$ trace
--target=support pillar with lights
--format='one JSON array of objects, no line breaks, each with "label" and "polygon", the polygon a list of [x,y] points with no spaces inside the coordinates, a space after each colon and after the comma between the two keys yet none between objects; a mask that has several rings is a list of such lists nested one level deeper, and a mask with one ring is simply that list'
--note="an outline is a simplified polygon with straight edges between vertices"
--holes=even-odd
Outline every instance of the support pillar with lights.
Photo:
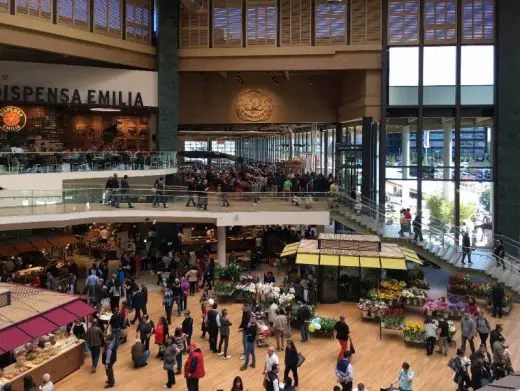
[{"label": "support pillar with lights", "polygon": [[178,82],[178,38],[179,24],[180,2],[168,0],[158,0],[158,31],[160,31],[159,40],[157,47],[158,79],[159,116],[156,142],[158,151],[176,151],[178,146],[178,91],[179,87]]},{"label": "support pillar with lights", "polygon": [[226,227],[224,226],[218,226],[217,229],[217,260],[220,266],[225,267],[227,263],[226,248]]}]

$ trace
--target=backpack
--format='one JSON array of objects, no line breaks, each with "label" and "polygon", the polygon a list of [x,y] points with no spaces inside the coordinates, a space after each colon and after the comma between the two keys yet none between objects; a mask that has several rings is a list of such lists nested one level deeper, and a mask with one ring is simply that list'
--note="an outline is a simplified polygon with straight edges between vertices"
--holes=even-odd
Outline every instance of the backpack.
[{"label": "backpack", "polygon": [[[460,357],[459,359],[456,355],[449,360],[449,361],[447,365],[455,372],[459,372],[458,371],[461,366],[461,364]],[[457,361],[458,358],[458,363]]]}]

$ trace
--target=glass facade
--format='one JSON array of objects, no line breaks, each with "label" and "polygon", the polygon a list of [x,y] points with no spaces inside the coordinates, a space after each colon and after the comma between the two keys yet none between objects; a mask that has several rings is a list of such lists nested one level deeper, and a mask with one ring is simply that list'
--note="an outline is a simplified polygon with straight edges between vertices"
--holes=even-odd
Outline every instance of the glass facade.
[{"label": "glass facade", "polygon": [[[387,39],[384,50],[388,66],[386,82],[387,98],[386,117],[382,119],[382,136],[386,145],[384,164],[384,197],[380,194],[380,202],[385,202],[387,212],[397,214],[401,208],[410,208],[414,215],[421,211],[424,223],[434,223],[456,233],[460,232],[456,227],[465,226],[476,230],[477,245],[489,245],[489,235],[484,234],[481,227],[492,222],[494,119],[495,56],[494,51],[494,2],[489,0],[475,1],[456,0],[432,1],[428,0],[398,1],[388,0]],[[463,15],[457,15],[457,9],[464,9]]]}]

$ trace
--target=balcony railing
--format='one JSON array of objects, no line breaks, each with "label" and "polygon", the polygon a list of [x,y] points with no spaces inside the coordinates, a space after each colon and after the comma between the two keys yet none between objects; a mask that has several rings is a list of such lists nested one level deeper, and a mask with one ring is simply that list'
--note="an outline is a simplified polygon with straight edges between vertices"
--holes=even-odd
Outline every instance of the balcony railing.
[{"label": "balcony railing", "polygon": [[102,211],[114,211],[131,207],[138,210],[152,210],[156,208],[167,211],[199,211],[222,212],[255,212],[278,211],[328,211],[331,201],[329,193],[306,193],[290,194],[265,192],[257,193],[245,193],[241,192],[227,193],[210,193],[190,192],[183,190],[165,190],[158,193],[151,188],[132,188],[127,191],[122,189],[87,188],[89,189],[70,189],[55,191],[34,190],[30,191],[0,191],[0,216],[11,216],[55,214]]},{"label": "balcony railing", "polygon": [[167,169],[176,167],[176,152],[79,152],[39,152],[35,153],[29,152],[18,153],[14,152],[2,152],[0,155],[0,175],[13,174],[38,173],[56,173],[86,171],[107,171],[130,170]]}]

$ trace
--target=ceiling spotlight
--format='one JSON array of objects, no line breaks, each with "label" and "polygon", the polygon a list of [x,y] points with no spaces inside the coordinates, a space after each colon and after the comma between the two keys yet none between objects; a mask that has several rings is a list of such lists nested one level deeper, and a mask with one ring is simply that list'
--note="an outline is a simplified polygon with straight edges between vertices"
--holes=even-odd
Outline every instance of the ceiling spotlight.
[{"label": "ceiling spotlight", "polygon": [[308,85],[312,85],[313,83],[312,77],[309,77],[308,81]]}]

